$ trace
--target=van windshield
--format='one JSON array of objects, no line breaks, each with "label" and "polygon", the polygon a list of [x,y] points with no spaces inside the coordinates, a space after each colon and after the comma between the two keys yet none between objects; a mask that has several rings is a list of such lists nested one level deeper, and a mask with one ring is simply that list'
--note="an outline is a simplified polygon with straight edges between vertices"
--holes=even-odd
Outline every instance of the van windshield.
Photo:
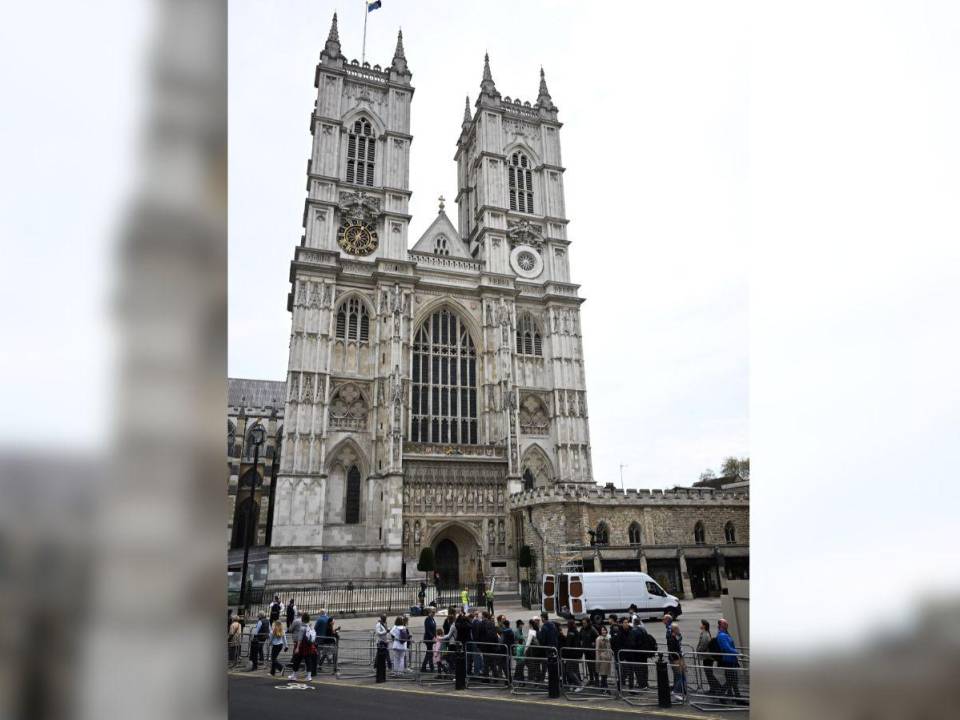
[{"label": "van windshield", "polygon": [[648,592],[652,595],[663,597],[666,597],[666,593],[659,585],[652,581],[647,581],[646,585]]}]

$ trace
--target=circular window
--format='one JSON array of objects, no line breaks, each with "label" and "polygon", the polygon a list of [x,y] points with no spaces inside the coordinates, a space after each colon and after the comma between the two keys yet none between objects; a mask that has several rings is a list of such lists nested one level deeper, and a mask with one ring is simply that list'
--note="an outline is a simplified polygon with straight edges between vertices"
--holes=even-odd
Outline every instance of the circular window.
[{"label": "circular window", "polygon": [[511,265],[514,271],[520,276],[524,278],[531,279],[540,275],[543,269],[543,261],[539,254],[533,247],[526,245],[519,245],[511,252]]}]

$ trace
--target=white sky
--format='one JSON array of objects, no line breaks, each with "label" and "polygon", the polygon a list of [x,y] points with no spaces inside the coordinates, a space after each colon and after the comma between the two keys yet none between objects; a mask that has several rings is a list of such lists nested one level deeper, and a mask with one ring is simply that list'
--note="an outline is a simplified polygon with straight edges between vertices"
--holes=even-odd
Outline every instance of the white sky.
[{"label": "white sky", "polygon": [[[746,158],[747,56],[744,15],[733,7],[705,3],[696,12],[652,4],[590,5],[577,2],[386,2],[368,17],[367,61],[389,65],[400,26],[413,79],[411,174],[411,245],[436,215],[436,196],[443,194],[455,219],[456,171],[453,159],[466,93],[477,99],[485,50],[490,52],[493,77],[501,94],[535,102],[541,63],[564,126],[561,135],[571,247],[571,275],[586,299],[582,312],[595,479],[619,483],[619,462],[628,487],[660,487],[692,483],[705,467],[718,467],[724,455],[748,455],[747,392],[747,278]],[[289,316],[285,308],[290,258],[300,237],[315,65],[336,8],[343,52],[350,58],[361,56],[363,2],[231,2],[230,31],[230,375],[282,379],[286,371]]]}]

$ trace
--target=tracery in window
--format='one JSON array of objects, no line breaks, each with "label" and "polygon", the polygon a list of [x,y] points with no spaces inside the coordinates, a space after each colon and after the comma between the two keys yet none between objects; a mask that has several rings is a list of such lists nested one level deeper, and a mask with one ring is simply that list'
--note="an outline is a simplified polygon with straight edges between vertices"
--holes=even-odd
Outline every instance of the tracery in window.
[{"label": "tracery in window", "polygon": [[360,299],[353,297],[341,303],[337,312],[336,329],[336,339],[357,340],[361,342],[368,342],[369,336],[369,318],[365,304]]},{"label": "tracery in window", "polygon": [[412,442],[478,444],[476,356],[474,344],[465,325],[454,312],[444,309],[434,313],[424,321],[415,335],[412,373],[410,438]]},{"label": "tracery in window", "polygon": [[733,523],[728,521],[725,526],[724,531],[725,539],[726,543],[731,544],[736,543],[736,538],[735,527]]},{"label": "tracery in window", "polygon": [[632,522],[628,529],[628,540],[630,545],[638,545],[642,544],[642,530],[640,524],[636,522]]},{"label": "tracery in window", "polygon": [[519,354],[535,356],[542,356],[542,334],[536,321],[529,312],[525,312],[519,317],[516,332],[516,352]]},{"label": "tracery in window", "polygon": [[705,544],[705,530],[702,522],[698,521],[695,525],[694,531],[694,535],[695,543],[699,545]]},{"label": "tracery in window", "polygon": [[345,499],[345,524],[356,524],[360,522],[360,511],[361,481],[360,472],[356,465],[350,467],[347,476]]},{"label": "tracery in window", "polygon": [[355,121],[348,135],[346,182],[360,185],[373,186],[374,182],[374,174],[376,142],[370,122],[365,118],[361,117]]},{"label": "tracery in window", "polygon": [[534,213],[532,174],[531,165],[526,155],[521,152],[514,152],[511,157],[508,166],[509,203],[511,210],[528,213]]}]

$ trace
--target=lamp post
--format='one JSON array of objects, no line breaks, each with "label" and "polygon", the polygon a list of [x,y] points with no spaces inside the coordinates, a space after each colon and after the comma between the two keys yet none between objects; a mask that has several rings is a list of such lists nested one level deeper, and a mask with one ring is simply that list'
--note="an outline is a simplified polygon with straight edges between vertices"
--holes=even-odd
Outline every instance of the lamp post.
[{"label": "lamp post", "polygon": [[[249,502],[244,530],[244,551],[242,568],[240,592],[238,606],[246,608],[247,598],[247,587],[248,559],[252,536],[256,531],[253,525],[254,492],[260,484],[258,468],[259,458],[259,449],[265,438],[265,432],[262,426],[257,422],[247,436],[254,447],[253,470],[252,476],[249,472],[241,478],[239,492],[245,484],[249,486]],[[244,479],[249,476],[249,481]]]}]

